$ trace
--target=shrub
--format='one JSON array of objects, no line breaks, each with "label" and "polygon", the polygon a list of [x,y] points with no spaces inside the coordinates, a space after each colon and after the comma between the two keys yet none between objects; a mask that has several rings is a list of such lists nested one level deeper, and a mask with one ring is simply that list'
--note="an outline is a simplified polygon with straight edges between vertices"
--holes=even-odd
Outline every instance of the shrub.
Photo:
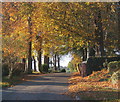
[{"label": "shrub", "polygon": [[118,83],[118,82],[120,79],[120,70],[119,70],[115,72],[114,72],[111,77],[111,82],[114,84]]},{"label": "shrub", "polygon": [[61,72],[66,72],[66,70],[64,69],[62,69]]},{"label": "shrub", "polygon": [[111,61],[113,62],[109,62],[108,65],[108,71],[111,73],[117,71],[120,67],[120,61]]},{"label": "shrub", "polygon": [[9,74],[9,69],[7,64],[2,64],[2,76],[8,76]]},{"label": "shrub", "polygon": [[74,68],[74,65],[70,62],[69,62],[67,67],[70,69],[70,72],[75,72],[73,71],[77,68]]},{"label": "shrub", "polygon": [[42,67],[42,71],[44,72],[48,72],[49,67],[48,66],[47,64],[43,64]]},{"label": "shrub", "polygon": [[12,73],[12,76],[18,76],[23,74],[25,70],[24,65],[23,63],[16,63],[14,66]]}]

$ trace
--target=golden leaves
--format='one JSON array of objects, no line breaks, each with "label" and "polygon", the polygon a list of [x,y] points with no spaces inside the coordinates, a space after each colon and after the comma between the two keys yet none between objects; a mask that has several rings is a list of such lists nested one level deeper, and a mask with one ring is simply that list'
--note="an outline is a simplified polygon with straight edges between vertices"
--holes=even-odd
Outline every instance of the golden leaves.
[{"label": "golden leaves", "polygon": [[[72,85],[69,86],[69,90],[68,94],[73,96],[74,98],[77,95],[81,95],[79,96],[83,98],[82,99],[84,98],[86,100],[88,98],[92,99],[93,101],[93,99],[97,100],[100,99],[104,100],[102,99],[107,99],[111,98],[111,97],[116,99],[118,97],[118,93],[117,95],[118,91],[117,90],[113,90],[111,87],[112,84],[108,81],[100,81],[101,79],[105,79],[109,77],[108,71],[104,69],[103,70],[95,72],[94,72],[89,76],[85,77],[81,77],[78,72],[73,73],[72,77],[69,79],[69,83]],[[116,85],[117,88],[119,86],[117,85]],[[115,85],[114,87],[115,89]]]}]

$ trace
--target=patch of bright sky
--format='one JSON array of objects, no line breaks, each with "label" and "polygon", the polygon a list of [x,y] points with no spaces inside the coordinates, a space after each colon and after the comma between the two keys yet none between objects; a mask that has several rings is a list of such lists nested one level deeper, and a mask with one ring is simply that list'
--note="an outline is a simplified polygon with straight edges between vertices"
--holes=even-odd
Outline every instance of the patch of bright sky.
[{"label": "patch of bright sky", "polygon": [[71,61],[72,57],[70,53],[66,55],[64,55],[62,56],[60,62],[60,66],[67,67],[69,62]]}]

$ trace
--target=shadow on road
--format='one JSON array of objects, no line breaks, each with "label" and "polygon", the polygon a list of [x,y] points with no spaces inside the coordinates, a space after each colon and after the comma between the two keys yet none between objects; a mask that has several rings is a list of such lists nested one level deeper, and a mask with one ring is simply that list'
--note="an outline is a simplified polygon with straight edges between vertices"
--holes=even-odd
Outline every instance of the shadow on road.
[{"label": "shadow on road", "polygon": [[36,79],[33,80],[52,80],[50,78],[40,77]]},{"label": "shadow on road", "polygon": [[60,75],[62,76],[44,76],[47,77],[70,77],[68,76],[64,76]]},{"label": "shadow on road", "polygon": [[[24,86],[34,86],[34,85],[37,86],[37,85],[55,85],[55,86],[68,86],[69,84],[68,83],[62,83],[62,82],[49,82],[49,81],[48,82],[39,82],[39,81],[35,81],[34,79],[33,81],[30,80],[30,81],[27,81],[27,82],[20,85],[24,85]],[[28,83],[29,82],[29,83]]]},{"label": "shadow on road", "polygon": [[13,87],[3,90],[3,100],[71,100],[71,98],[65,95],[60,94],[63,93],[67,91],[68,89],[68,84],[69,86],[68,79],[70,76],[70,74],[59,73],[55,74],[57,73],[54,74],[50,74],[42,76],[36,76],[36,78],[35,79],[31,79],[27,80],[23,83],[17,85]]},{"label": "shadow on road", "polygon": [[67,96],[60,94],[55,93],[57,94],[54,93],[46,93],[32,92],[25,92],[27,93],[23,92],[16,92],[16,89],[14,92],[13,89],[10,93],[10,91],[8,92],[7,90],[7,94],[11,94],[6,97],[6,96],[1,97],[4,99],[2,100],[71,100],[71,98]]}]

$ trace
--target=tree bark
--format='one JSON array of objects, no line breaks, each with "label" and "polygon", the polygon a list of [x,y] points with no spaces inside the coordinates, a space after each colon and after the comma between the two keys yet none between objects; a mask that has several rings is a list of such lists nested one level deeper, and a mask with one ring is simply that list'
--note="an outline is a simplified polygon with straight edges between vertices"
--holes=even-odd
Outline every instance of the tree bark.
[{"label": "tree bark", "polygon": [[87,48],[84,49],[85,53],[85,62],[87,59]]},{"label": "tree bark", "polygon": [[44,55],[44,64],[47,64],[48,69],[49,67],[49,57],[46,55]]},{"label": "tree bark", "polygon": [[81,74],[80,65],[81,64],[77,64],[77,70],[79,73],[80,74]]},{"label": "tree bark", "polygon": [[54,60],[54,66],[55,70],[57,70],[56,61],[56,57],[57,57],[55,53]]},{"label": "tree bark", "polygon": [[26,59],[24,58],[23,57],[22,62],[24,66],[24,73],[26,73]]},{"label": "tree bark", "polygon": [[58,68],[60,71],[60,56],[58,54]]},{"label": "tree bark", "polygon": [[34,71],[36,72],[37,71],[36,66],[36,61],[34,56],[33,55],[34,67]]},{"label": "tree bark", "polygon": [[28,44],[28,48],[29,46],[28,51],[28,72],[29,74],[32,73],[32,57],[31,59],[32,51],[32,38],[31,37],[32,33],[31,28],[32,30],[31,25],[32,27],[31,18],[32,17],[28,17],[28,31],[30,35],[30,39],[28,40],[30,40]]},{"label": "tree bark", "polygon": [[120,50],[120,0],[118,3],[118,50]]},{"label": "tree bark", "polygon": [[96,48],[92,47],[90,49],[89,56],[94,56],[95,58],[95,50],[94,49]]},{"label": "tree bark", "polygon": [[89,57],[89,47],[87,47],[87,60]]},{"label": "tree bark", "polygon": [[97,29],[95,30],[96,40],[98,42],[101,54],[101,56],[105,56],[104,45],[104,37],[103,33],[102,22],[101,12],[98,8],[97,14],[96,12],[97,16],[95,19],[95,24]]},{"label": "tree bark", "polygon": [[87,48],[84,48],[83,51],[83,61],[86,61],[87,57]]},{"label": "tree bark", "polygon": [[42,67],[42,54],[40,50],[38,53],[38,64],[39,70],[42,74],[41,65]]}]

